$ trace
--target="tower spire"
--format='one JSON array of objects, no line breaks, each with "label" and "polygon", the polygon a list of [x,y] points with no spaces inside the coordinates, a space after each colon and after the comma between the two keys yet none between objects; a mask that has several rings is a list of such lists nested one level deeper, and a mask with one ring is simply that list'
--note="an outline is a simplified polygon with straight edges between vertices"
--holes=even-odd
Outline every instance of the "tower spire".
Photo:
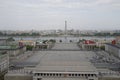
[{"label": "tower spire", "polygon": [[65,21],[65,36],[64,34],[65,38],[65,42],[67,43],[67,21]]},{"label": "tower spire", "polygon": [[65,21],[65,35],[67,35],[67,21]]}]

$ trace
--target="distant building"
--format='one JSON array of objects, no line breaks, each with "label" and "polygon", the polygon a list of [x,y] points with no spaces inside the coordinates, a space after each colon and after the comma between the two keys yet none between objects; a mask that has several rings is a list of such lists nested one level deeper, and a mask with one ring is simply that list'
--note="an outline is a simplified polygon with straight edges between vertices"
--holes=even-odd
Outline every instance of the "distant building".
[{"label": "distant building", "polygon": [[0,45],[2,45],[6,44],[6,40],[8,39],[0,39]]},{"label": "distant building", "polygon": [[28,45],[35,46],[36,44],[36,42],[32,40],[21,40],[17,42],[24,44],[22,45]]},{"label": "distant building", "polygon": [[120,44],[115,44],[117,45],[108,43],[106,44],[105,45],[105,51],[106,51],[114,55],[115,56],[120,58]]},{"label": "distant building", "polygon": [[11,36],[10,38],[6,38],[0,39],[0,45],[8,45],[14,43],[15,41]]},{"label": "distant building", "polygon": [[51,49],[53,47],[54,43],[49,40],[37,40],[36,42],[36,46],[34,47],[38,50],[43,49]]},{"label": "distant building", "polygon": [[10,60],[14,59],[15,58],[19,55],[24,53],[26,51],[26,47],[22,46],[24,47],[14,46],[0,46],[0,51],[5,51],[9,54]]},{"label": "distant building", "polygon": [[96,46],[96,42],[95,42],[91,40],[86,40],[84,41],[79,44],[82,49],[85,50],[94,50],[95,46]]},{"label": "distant building", "polygon": [[117,36],[116,39],[116,43],[120,43],[120,36]]},{"label": "distant building", "polygon": [[111,43],[112,40],[99,40],[96,42],[96,46],[101,47],[101,46],[105,46],[106,43]]}]

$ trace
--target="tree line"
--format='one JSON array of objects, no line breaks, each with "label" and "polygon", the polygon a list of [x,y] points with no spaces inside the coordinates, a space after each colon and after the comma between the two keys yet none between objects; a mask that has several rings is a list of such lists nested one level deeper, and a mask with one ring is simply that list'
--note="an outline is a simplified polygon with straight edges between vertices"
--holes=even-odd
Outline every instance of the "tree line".
[{"label": "tree line", "polygon": [[[18,34],[20,33],[15,33],[9,34],[0,32],[0,36],[60,36],[57,34],[51,34],[41,35],[41,34],[36,32],[32,33],[22,33]],[[117,33],[112,33],[112,34],[108,32],[106,33],[98,32],[100,33],[95,33],[91,35],[92,34],[69,34],[67,35],[80,36],[120,36],[120,33],[116,32]],[[63,35],[63,34],[62,33],[62,35]]]},{"label": "tree line", "polygon": [[24,33],[18,34],[20,33],[15,33],[9,34],[0,32],[0,36],[40,36],[40,34],[38,33]]}]

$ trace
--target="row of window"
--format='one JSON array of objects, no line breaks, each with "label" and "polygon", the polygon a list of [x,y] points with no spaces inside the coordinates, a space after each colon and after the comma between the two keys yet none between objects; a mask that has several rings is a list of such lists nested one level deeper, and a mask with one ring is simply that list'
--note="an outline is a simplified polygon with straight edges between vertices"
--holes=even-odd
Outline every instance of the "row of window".
[{"label": "row of window", "polygon": [[50,76],[63,77],[63,76],[66,77],[96,77],[98,75],[94,74],[67,74],[55,73],[36,73],[33,75],[38,76]]},{"label": "row of window", "polygon": [[[42,80],[42,78],[37,78],[37,80]],[[91,80],[95,80],[93,79],[88,79]]]}]

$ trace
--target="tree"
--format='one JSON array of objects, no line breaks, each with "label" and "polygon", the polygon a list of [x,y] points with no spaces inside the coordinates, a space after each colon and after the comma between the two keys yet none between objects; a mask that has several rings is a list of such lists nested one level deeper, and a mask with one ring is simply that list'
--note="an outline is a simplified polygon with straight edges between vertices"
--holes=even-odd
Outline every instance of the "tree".
[{"label": "tree", "polygon": [[12,37],[10,37],[6,40],[9,41],[14,41],[16,40]]},{"label": "tree", "polygon": [[27,45],[26,48],[26,50],[32,51],[33,50],[33,46],[29,45]]}]

